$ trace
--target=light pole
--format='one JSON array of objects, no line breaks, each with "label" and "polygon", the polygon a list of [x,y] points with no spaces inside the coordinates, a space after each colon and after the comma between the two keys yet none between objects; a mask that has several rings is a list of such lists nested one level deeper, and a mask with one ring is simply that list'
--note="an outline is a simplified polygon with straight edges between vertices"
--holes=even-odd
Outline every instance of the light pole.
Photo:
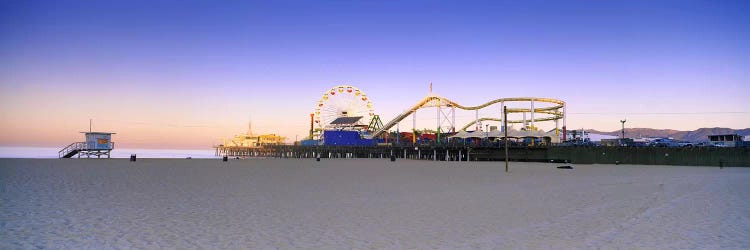
[{"label": "light pole", "polygon": [[508,170],[508,155],[509,157],[508,149],[508,138],[507,119],[507,106],[503,106],[503,124],[505,135],[504,141],[505,143],[505,171],[507,174]]},{"label": "light pole", "polygon": [[626,121],[627,120],[620,120],[620,121],[622,124],[622,129],[621,134],[622,132],[622,139],[626,138],[625,137],[624,125]]}]

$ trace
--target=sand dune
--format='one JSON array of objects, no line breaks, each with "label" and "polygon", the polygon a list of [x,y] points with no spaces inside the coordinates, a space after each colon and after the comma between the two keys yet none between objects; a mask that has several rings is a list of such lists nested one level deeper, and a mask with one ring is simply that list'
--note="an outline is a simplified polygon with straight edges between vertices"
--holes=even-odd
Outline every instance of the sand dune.
[{"label": "sand dune", "polygon": [[698,248],[747,249],[750,240],[750,168],[710,168],[706,167],[579,165],[573,170],[559,170],[553,164],[511,163],[511,173],[504,173],[500,162],[440,162],[401,160],[394,163],[380,159],[291,160],[277,159],[235,160],[225,163],[218,160],[146,159],[132,163],[124,159],[97,160],[19,159],[0,159],[0,248],[36,248],[284,248],[330,249],[351,248],[524,248],[528,249],[615,248],[679,249]]}]

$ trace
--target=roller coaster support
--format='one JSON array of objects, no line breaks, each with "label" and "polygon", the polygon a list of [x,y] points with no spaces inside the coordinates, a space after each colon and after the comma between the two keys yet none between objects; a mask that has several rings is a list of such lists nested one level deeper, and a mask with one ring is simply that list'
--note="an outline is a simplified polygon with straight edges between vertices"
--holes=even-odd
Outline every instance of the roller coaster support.
[{"label": "roller coaster support", "polygon": [[567,141],[566,121],[567,115],[566,109],[567,105],[565,104],[563,104],[563,123],[562,127],[563,131],[563,140],[561,141]]},{"label": "roller coaster support", "polygon": [[441,104],[439,99],[438,98],[436,107],[437,111],[437,117],[436,123],[437,121],[436,136],[436,141],[439,146],[440,142],[440,138],[441,116]]},{"label": "roller coaster support", "polygon": [[416,118],[417,112],[418,111],[414,110],[412,115],[413,119],[413,125],[412,143],[415,144],[416,144],[417,129],[416,124]]},{"label": "roller coaster support", "polygon": [[455,108],[453,105],[451,108],[452,115],[451,128],[451,132],[455,133],[456,132],[455,129]]},{"label": "roller coaster support", "polygon": [[401,137],[399,129],[401,124],[397,123],[396,136],[396,144],[399,145],[400,143],[400,137]]},{"label": "roller coaster support", "polygon": [[481,124],[479,122],[478,110],[479,112],[478,108],[476,111],[475,109],[475,131],[479,131],[480,127],[481,127]]},{"label": "roller coaster support", "polygon": [[531,126],[532,130],[536,130],[536,128],[534,124],[534,99],[532,98],[530,102],[531,104]]}]

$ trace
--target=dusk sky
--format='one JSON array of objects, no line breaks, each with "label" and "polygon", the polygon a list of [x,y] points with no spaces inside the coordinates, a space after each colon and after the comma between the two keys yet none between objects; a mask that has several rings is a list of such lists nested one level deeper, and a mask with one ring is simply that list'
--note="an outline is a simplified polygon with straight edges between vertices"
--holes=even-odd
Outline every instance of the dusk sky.
[{"label": "dusk sky", "polygon": [[[627,119],[626,127],[689,130],[706,127],[750,128],[750,1],[526,1],[511,2],[373,1],[267,1],[261,2],[181,1],[1,1],[0,12],[0,145],[61,147],[83,138],[78,132],[88,130],[89,118],[94,119],[94,130],[117,132],[113,139],[121,147],[156,148],[207,148],[246,130],[250,118],[256,133],[277,133],[292,139],[307,135],[309,116],[323,93],[332,86],[345,84],[357,86],[369,95],[377,114],[386,122],[427,95],[432,81],[434,92],[464,105],[477,105],[496,98],[535,96],[561,99],[568,103],[568,129],[619,130],[621,119]],[[420,118],[418,127],[433,128],[435,123],[435,109],[427,109]],[[459,127],[474,118],[472,111],[457,111]],[[499,116],[499,106],[480,112],[480,116]],[[411,130],[411,118],[400,124],[401,130]],[[544,129],[554,128],[554,123],[540,124]]]}]

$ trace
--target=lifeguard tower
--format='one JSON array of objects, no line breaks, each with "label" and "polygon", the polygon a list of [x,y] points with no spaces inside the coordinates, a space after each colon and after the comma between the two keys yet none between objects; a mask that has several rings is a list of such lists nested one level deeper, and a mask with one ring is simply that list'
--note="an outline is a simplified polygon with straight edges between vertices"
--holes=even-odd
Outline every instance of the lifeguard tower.
[{"label": "lifeguard tower", "polygon": [[75,142],[71,144],[59,151],[59,158],[70,158],[76,155],[79,159],[81,156],[85,156],[90,159],[92,155],[100,159],[104,154],[108,158],[110,158],[110,153],[114,148],[114,142],[111,141],[111,135],[116,133],[106,132],[80,132],[85,134],[85,142]]}]

